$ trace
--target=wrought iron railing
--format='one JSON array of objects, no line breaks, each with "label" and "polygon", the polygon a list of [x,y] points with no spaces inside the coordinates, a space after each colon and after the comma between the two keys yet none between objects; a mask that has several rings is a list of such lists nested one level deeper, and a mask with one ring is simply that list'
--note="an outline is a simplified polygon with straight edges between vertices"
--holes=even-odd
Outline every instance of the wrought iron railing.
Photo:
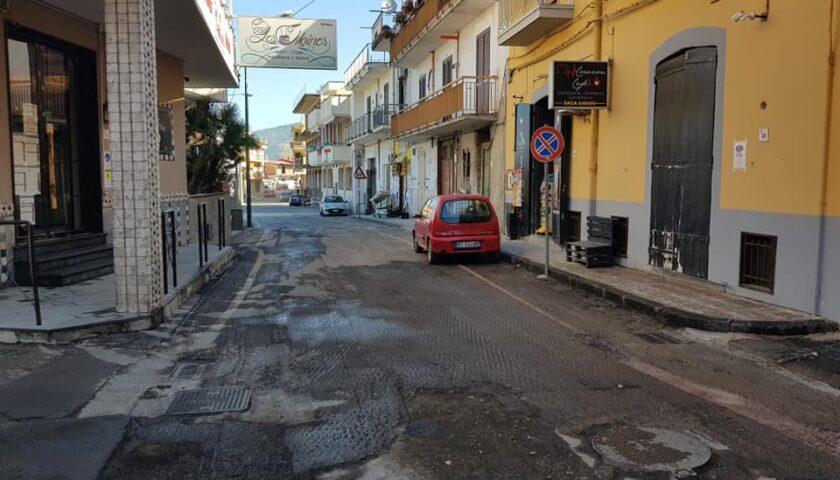
[{"label": "wrought iron railing", "polygon": [[7,225],[25,229],[27,234],[27,248],[29,268],[29,273],[31,281],[33,297],[32,301],[35,315],[36,326],[42,326],[41,308],[38,283],[38,273],[34,239],[34,224],[28,221],[10,220],[8,221],[0,221],[0,226]]},{"label": "wrought iron railing", "polygon": [[361,73],[363,73],[368,64],[387,64],[389,61],[389,56],[388,52],[378,52],[373,50],[371,44],[367,44],[356,57],[349,67],[345,71],[345,84],[352,84],[355,78]]},{"label": "wrought iron railing", "polygon": [[356,118],[348,127],[348,143],[351,143],[382,128],[390,128],[392,116],[396,114],[401,110],[400,105],[396,104],[385,104],[376,108],[374,111],[366,113]]}]

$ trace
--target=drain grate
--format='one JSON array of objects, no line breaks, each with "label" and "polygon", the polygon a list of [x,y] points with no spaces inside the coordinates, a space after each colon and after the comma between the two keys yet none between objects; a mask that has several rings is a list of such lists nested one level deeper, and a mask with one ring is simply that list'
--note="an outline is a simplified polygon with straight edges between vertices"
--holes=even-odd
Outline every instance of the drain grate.
[{"label": "drain grate", "polygon": [[669,333],[660,331],[661,332],[650,332],[637,334],[637,336],[651,343],[660,344],[684,344],[689,342],[673,335]]},{"label": "drain grate", "polygon": [[250,402],[251,392],[248,387],[226,387],[222,388],[202,389],[178,392],[165,414],[169,415],[206,414],[248,410]]},{"label": "drain grate", "polygon": [[195,380],[202,377],[209,366],[207,363],[199,362],[181,362],[176,365],[170,376],[171,379],[180,380]]}]

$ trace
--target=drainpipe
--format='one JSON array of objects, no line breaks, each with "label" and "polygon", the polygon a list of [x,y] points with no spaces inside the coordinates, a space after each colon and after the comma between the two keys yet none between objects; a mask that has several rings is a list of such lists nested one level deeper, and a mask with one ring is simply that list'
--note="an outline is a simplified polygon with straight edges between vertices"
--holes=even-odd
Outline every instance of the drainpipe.
[{"label": "drainpipe", "polygon": [[[590,175],[590,215],[596,215],[597,205],[597,179],[598,157],[599,123],[599,110],[592,110],[591,118],[590,159],[588,167]],[[593,4],[595,13],[595,17],[593,20],[593,34],[594,38],[593,53],[593,61],[600,61],[602,53],[603,8],[603,0],[594,0]]]},{"label": "drainpipe", "polygon": [[824,267],[826,236],[828,177],[831,149],[832,108],[834,97],[834,84],[836,59],[837,33],[835,29],[835,24],[840,22],[837,17],[840,12],[835,6],[835,0],[831,0],[830,6],[828,30],[829,36],[828,67],[825,98],[823,160],[820,172],[821,184],[820,192],[817,270],[817,280],[814,311],[815,315],[821,315],[821,305],[823,297]]}]

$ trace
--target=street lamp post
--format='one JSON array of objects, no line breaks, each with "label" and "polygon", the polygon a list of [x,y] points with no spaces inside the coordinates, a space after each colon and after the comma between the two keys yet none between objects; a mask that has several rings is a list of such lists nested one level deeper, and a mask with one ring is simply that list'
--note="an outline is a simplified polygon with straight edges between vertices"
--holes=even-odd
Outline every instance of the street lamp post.
[{"label": "street lamp post", "polygon": [[[246,208],[247,228],[253,228],[252,217],[252,196],[251,177],[250,154],[250,148],[246,148],[245,154],[246,166]],[[247,67],[243,66],[245,90],[245,115],[246,131],[250,136],[249,109],[249,99]]]}]

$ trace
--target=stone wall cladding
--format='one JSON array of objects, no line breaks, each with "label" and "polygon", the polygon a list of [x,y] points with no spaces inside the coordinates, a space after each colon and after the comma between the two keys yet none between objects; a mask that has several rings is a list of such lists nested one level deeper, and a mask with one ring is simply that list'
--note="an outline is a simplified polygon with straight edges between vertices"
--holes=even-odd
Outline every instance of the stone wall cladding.
[{"label": "stone wall cladding", "polygon": [[151,312],[160,306],[162,299],[159,177],[157,67],[156,62],[154,0],[105,0],[106,71],[113,165],[113,204],[114,214],[113,237],[118,311],[144,313]]},{"label": "stone wall cladding", "polygon": [[188,193],[171,193],[169,194],[161,194],[161,211],[174,210],[175,214],[177,242],[179,246],[190,244],[190,220],[189,197]]}]

